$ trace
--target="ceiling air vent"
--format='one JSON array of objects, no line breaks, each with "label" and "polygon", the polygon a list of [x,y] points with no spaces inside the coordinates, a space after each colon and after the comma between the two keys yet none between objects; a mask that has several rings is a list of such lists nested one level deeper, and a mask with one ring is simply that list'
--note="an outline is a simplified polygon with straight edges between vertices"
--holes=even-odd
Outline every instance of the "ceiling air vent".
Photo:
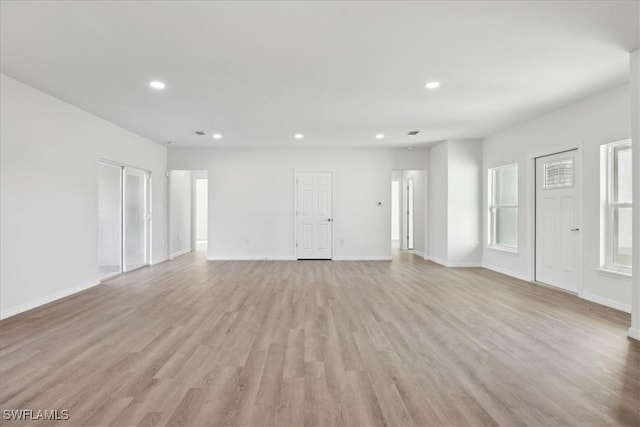
[{"label": "ceiling air vent", "polygon": [[420,132],[416,130],[412,130],[414,131],[410,131],[409,130],[408,135],[413,136],[417,135]]},{"label": "ceiling air vent", "polygon": [[200,136],[206,135],[205,131],[195,131],[196,136],[197,135],[201,135]]}]

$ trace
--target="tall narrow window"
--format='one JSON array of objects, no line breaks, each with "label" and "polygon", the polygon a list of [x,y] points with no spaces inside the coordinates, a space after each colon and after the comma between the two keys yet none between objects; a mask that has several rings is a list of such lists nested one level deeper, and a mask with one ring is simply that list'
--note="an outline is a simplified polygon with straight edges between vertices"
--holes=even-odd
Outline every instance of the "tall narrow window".
[{"label": "tall narrow window", "polygon": [[602,150],[603,180],[603,193],[602,249],[603,258],[601,264],[604,269],[627,274],[631,274],[632,245],[632,158],[631,141],[627,140],[605,145]]},{"label": "tall narrow window", "polygon": [[489,247],[512,252],[517,252],[518,244],[518,170],[517,163],[494,168],[488,170],[489,208],[488,241]]}]

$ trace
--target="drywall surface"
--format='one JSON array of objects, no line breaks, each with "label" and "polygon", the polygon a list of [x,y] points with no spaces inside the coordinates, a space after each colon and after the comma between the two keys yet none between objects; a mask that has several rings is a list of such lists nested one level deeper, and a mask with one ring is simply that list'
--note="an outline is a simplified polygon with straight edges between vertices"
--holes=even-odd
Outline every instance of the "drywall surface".
[{"label": "drywall surface", "polygon": [[437,262],[446,263],[448,256],[448,161],[448,150],[447,143],[443,142],[435,146],[430,149],[429,188],[429,233],[430,237],[429,242],[429,257]]},{"label": "drywall surface", "polygon": [[190,171],[175,170],[170,172],[170,223],[171,257],[178,256],[191,250],[192,220],[192,175]]},{"label": "drywall surface", "polygon": [[1,178],[0,187],[2,204],[1,219],[1,256],[0,316],[6,317],[99,283],[97,244],[98,228],[98,159],[104,159],[152,171],[152,262],[159,262],[167,257],[166,232],[166,149],[161,146],[30,87],[5,75],[1,75]]},{"label": "drywall surface", "polygon": [[640,341],[640,49],[631,54],[630,59],[630,100],[632,137],[633,163],[633,254],[632,268],[633,270],[632,293],[632,324],[629,331],[629,335]]},{"label": "drywall surface", "polygon": [[[607,276],[598,271],[600,264],[600,193],[600,145],[629,138],[631,134],[629,99],[629,85],[624,85],[485,138],[483,146],[483,264],[487,267],[531,281],[534,273],[532,250],[534,242],[533,212],[534,182],[533,158],[537,156],[549,154],[579,146],[583,172],[581,186],[583,190],[582,223],[583,281],[581,295],[585,298],[628,311],[631,300],[631,280]],[[518,163],[519,220],[518,229],[518,254],[510,254],[486,247],[487,225],[487,169],[512,163]]]},{"label": "drywall surface", "polygon": [[429,150],[368,149],[170,149],[168,158],[170,169],[208,169],[209,197],[208,255],[210,259],[291,259],[295,257],[294,214],[294,174],[296,170],[319,171],[333,171],[333,259],[391,259],[390,228],[391,191],[390,184],[393,169],[427,169]]},{"label": "drywall surface", "polygon": [[448,203],[447,226],[448,233],[447,250],[447,260],[450,265],[477,265],[482,261],[481,229],[482,205],[481,201],[482,183],[481,177],[482,161],[482,142],[478,140],[451,140],[447,142],[448,152]]}]

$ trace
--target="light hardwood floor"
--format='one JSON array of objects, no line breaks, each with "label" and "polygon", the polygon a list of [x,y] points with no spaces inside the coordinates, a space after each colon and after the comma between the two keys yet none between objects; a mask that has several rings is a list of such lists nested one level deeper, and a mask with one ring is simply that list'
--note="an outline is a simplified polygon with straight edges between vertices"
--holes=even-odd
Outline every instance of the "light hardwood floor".
[{"label": "light hardwood floor", "polygon": [[[0,322],[0,409],[67,409],[71,420],[33,423],[37,425],[204,425],[359,426],[382,425],[518,426],[563,425],[640,425],[640,344],[625,337],[630,316],[559,292],[478,268],[448,269],[406,254],[392,262],[256,261],[208,262],[198,253],[120,276],[87,291]],[[1,422],[7,425],[26,425],[22,422]]]}]

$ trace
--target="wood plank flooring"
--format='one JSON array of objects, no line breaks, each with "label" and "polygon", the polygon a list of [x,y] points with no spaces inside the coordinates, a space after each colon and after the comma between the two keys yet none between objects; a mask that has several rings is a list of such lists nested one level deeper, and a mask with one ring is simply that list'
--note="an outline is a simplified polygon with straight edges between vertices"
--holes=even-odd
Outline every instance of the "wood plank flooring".
[{"label": "wood plank flooring", "polygon": [[[459,426],[571,426],[640,425],[640,344],[625,337],[630,316],[565,294],[478,268],[448,269],[406,254],[391,262],[257,261],[208,262],[198,253],[111,279],[100,286],[0,322],[0,409],[68,409],[69,421],[36,421],[33,425],[193,426],[236,425],[319,426],[436,425]],[[29,423],[1,420],[2,425],[25,425]]]}]

